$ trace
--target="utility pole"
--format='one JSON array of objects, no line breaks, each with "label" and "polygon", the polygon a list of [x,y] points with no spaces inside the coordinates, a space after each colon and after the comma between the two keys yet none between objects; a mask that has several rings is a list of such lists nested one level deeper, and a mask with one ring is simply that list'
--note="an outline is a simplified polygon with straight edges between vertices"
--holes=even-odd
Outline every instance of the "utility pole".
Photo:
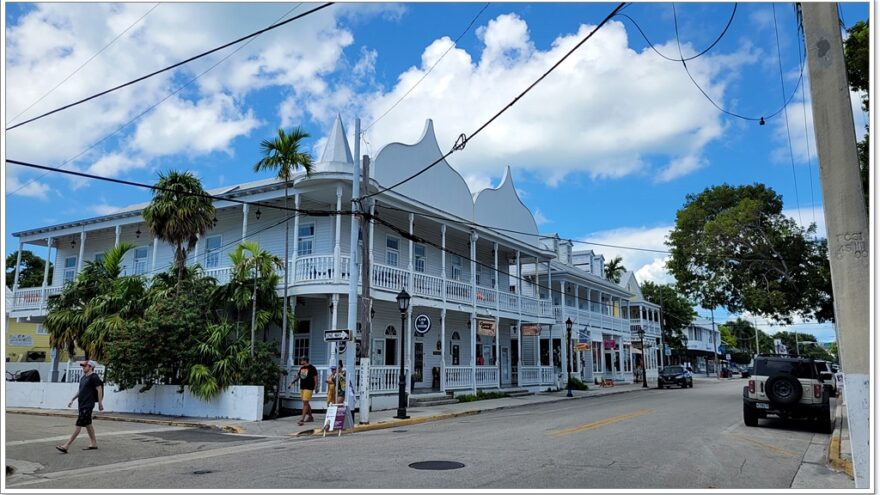
[{"label": "utility pole", "polygon": [[859,172],[854,125],[845,65],[837,3],[807,3],[801,4],[806,42],[813,115],[827,230],[828,245],[840,357],[844,370],[844,391],[846,401],[856,488],[868,488],[870,483],[870,435],[869,422],[871,390],[870,375],[870,359],[869,243],[869,232]]},{"label": "utility pole", "polygon": [[[350,330],[350,339],[347,343],[345,351],[346,397],[354,397],[354,391],[357,391],[357,372],[355,363],[357,328],[358,290],[358,278],[356,274],[360,274],[361,265],[357,259],[358,250],[357,239],[359,230],[357,213],[359,209],[358,197],[360,189],[360,176],[361,168],[358,162],[360,147],[360,119],[355,119],[354,141],[355,163],[353,164],[352,175],[351,203],[353,214],[350,220],[350,255],[349,278],[349,294],[347,318],[347,324]],[[349,411],[353,411],[355,407],[354,401],[348,405]],[[350,389],[352,393],[348,393]]]},{"label": "utility pole", "polygon": [[712,322],[712,332],[713,346],[714,364],[717,377],[720,378],[720,369],[717,349],[718,351],[716,336],[716,329],[714,315],[714,308],[710,310]]},{"label": "utility pole", "polygon": [[[362,326],[362,342],[360,360],[364,383],[361,388],[360,417],[360,422],[365,424],[369,422],[371,404],[369,370],[371,365],[370,360],[370,351],[373,311],[371,293],[371,259],[369,253],[370,237],[372,218],[367,222],[367,213],[373,214],[373,199],[368,199],[362,204],[363,210],[360,223],[361,253],[361,287],[362,293],[360,310]],[[362,159],[363,167],[363,179],[361,183],[360,197],[368,195],[370,172],[370,156],[364,155]]]},{"label": "utility pole", "polygon": [[755,356],[757,356],[760,352],[759,335],[759,331],[756,318],[753,315],[753,320],[755,327],[755,337],[756,341]]},{"label": "utility pole", "polygon": [[664,334],[663,323],[664,319],[663,310],[663,287],[659,284],[657,285],[658,289],[660,298],[660,346],[661,350],[660,355],[660,365],[661,369],[664,365],[665,355],[665,345],[663,336]]}]

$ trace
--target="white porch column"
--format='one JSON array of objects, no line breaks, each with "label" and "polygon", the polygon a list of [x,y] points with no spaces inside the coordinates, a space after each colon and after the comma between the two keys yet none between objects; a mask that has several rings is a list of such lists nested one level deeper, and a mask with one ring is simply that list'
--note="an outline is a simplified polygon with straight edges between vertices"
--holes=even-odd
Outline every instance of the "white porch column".
[{"label": "white porch column", "polygon": [[[493,288],[496,292],[495,299],[496,302],[495,305],[496,313],[500,308],[500,294],[498,294],[498,281],[500,277],[498,262],[498,246],[497,242],[493,242],[494,265],[493,284]],[[496,340],[498,339],[498,335],[496,335]],[[500,353],[498,357],[500,361]]]},{"label": "white porch column", "polygon": [[444,306],[441,310],[440,322],[441,324],[440,332],[441,336],[441,347],[440,388],[441,392],[445,393],[445,385],[446,349],[445,343],[446,339],[446,326],[447,312]]},{"label": "white porch column", "polygon": [[413,364],[414,336],[411,327],[413,309],[413,305],[411,303],[406,314],[406,318],[405,327],[401,330],[406,332],[407,347],[406,352],[406,360],[404,365],[406,370],[406,389],[407,397],[411,394],[412,386],[412,378],[414,371]]},{"label": "white porch column", "polygon": [[[517,320],[516,324],[517,340],[517,357],[518,355],[517,364],[517,376],[516,385],[520,387],[520,378],[521,374],[519,371],[523,365],[522,356],[522,342],[523,338],[522,329],[522,322],[521,318]],[[519,253],[517,250],[517,258],[519,258]]]},{"label": "white porch column", "polygon": [[[374,260],[375,224],[374,218],[375,212],[375,208],[376,204],[374,201],[371,205],[370,210],[371,215],[369,223],[369,246],[368,250],[369,262],[370,269],[372,270],[375,262]],[[372,297],[369,294],[368,297]]]},{"label": "white porch column", "polygon": [[496,313],[495,320],[495,339],[496,357],[494,365],[497,370],[497,380],[496,387],[500,389],[501,387],[501,376],[502,372],[501,367],[500,340],[500,335],[501,331],[500,324],[500,318]]},{"label": "white porch column", "polygon": [[[300,213],[296,212],[294,215],[293,243],[290,247],[291,251],[288,255],[289,261],[289,265],[284,269],[290,271],[288,278],[288,283],[291,284],[295,283],[296,273],[296,269],[295,269],[298,256],[298,249],[300,217]],[[294,197],[295,208],[299,210],[301,202],[301,196],[299,192],[295,192]]]},{"label": "white porch column", "polygon": [[[561,299],[561,320],[562,324],[561,326],[563,335],[560,340],[563,342],[562,348],[563,352],[561,354],[561,364],[563,367],[562,372],[568,376],[569,364],[569,350],[568,333],[566,327],[567,308],[566,299],[567,292],[566,291],[566,281],[560,281]],[[552,332],[551,334],[551,345],[552,343]]]},{"label": "white porch column", "polygon": [[[523,276],[522,271],[521,256],[521,252],[517,248],[516,253],[516,264],[517,270],[516,289],[518,308],[518,312],[521,320],[522,310],[522,282]],[[518,332],[522,331],[519,325],[521,325],[521,321],[518,322]],[[522,336],[518,334],[521,340]]]},{"label": "white porch column", "polygon": [[[249,208],[249,204],[245,203],[242,206],[242,211],[243,215],[242,220],[242,233],[241,237],[242,241],[246,240],[247,236],[248,222]],[[288,211],[283,214],[288,215]]]},{"label": "white porch column", "polygon": [[153,242],[151,257],[151,273],[155,276],[156,265],[158,246],[158,241],[159,241],[158,237],[154,237]]},{"label": "white porch column", "polygon": [[288,326],[287,353],[287,366],[290,367],[294,366],[294,358],[293,354],[294,348],[294,343],[295,327],[296,317],[295,313],[297,306],[297,297],[295,296],[289,296],[290,302],[292,302],[292,310],[289,314],[289,317],[294,323]]},{"label": "white porch column", "polygon": [[118,246],[120,244],[121,234],[121,225],[116,225],[115,228],[115,239],[114,246]]},{"label": "white porch column", "polygon": [[81,273],[83,263],[84,249],[85,242],[86,238],[86,233],[83,227],[80,236],[80,246],[79,253],[77,261],[77,274]]},{"label": "white porch column", "polygon": [[[47,237],[47,250],[46,261],[44,266],[44,270],[42,286],[45,289],[48,285],[48,276],[49,268],[51,261],[51,251],[54,239],[51,237]],[[16,273],[18,268],[16,267]],[[17,280],[16,283],[17,286]]]},{"label": "white porch column", "polygon": [[470,238],[470,249],[471,269],[470,280],[472,296],[471,331],[470,339],[471,347],[470,365],[472,369],[473,384],[472,389],[476,394],[476,336],[477,332],[476,315],[476,244],[479,236],[473,231],[471,231]]},{"label": "white porch column", "polygon": [[[547,271],[548,277],[548,284],[547,282],[548,289],[548,293],[549,303],[551,307],[551,312],[552,310],[552,278],[551,259],[548,258],[547,263],[548,273]],[[552,338],[551,341],[552,344]]]},{"label": "white porch column", "polygon": [[[331,329],[335,330],[338,329],[338,318],[339,298],[339,294],[332,294],[331,299],[332,310],[331,311]],[[327,345],[328,366],[335,363],[337,359],[335,351],[336,349],[335,342],[328,342]]]},{"label": "white porch column", "polygon": [[[19,249],[18,247],[15,269],[13,288],[13,293],[17,290],[19,282],[22,250],[23,243],[20,237],[19,240]],[[48,261],[47,264],[48,267]]]},{"label": "white porch column", "polygon": [[413,276],[414,266],[413,260],[414,252],[414,243],[412,239],[414,232],[414,214],[410,213],[408,217],[409,223],[408,231],[410,235],[408,246],[408,269],[407,278],[410,292],[414,290]]},{"label": "white porch column", "polygon": [[[446,236],[447,228],[446,224],[441,224],[441,259],[442,293],[442,298],[445,306],[447,295],[447,279],[446,256]],[[444,313],[445,309],[443,309]],[[445,374],[444,379],[445,381]]]},{"label": "white porch column", "polygon": [[336,210],[337,212],[335,226],[334,262],[334,280],[339,283],[340,277],[341,247],[341,227],[342,215],[337,213],[341,211],[342,193],[342,185],[337,183],[336,190]]}]

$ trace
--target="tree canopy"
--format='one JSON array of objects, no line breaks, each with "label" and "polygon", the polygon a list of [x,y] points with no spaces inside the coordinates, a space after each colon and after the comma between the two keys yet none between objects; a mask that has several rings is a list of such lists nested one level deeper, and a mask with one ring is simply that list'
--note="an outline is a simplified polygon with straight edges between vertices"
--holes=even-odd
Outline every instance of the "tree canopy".
[{"label": "tree canopy", "polygon": [[831,317],[831,289],[827,253],[823,242],[811,239],[815,226],[804,229],[782,213],[783,198],[764,184],[737,186],[724,184],[708,188],[698,194],[688,194],[682,208],[677,211],[675,226],[667,242],[672,254],[666,265],[677,282],[677,288],[686,296],[705,308],[723,307],[733,313],[749,312],[789,324],[795,315],[823,320]]},{"label": "tree canopy", "polygon": [[670,285],[656,284],[646,280],[640,287],[645,300],[661,306],[662,310],[662,324],[664,343],[678,349],[682,347],[681,337],[683,332],[693,321],[696,316],[692,303],[684,297]]},{"label": "tree canopy", "polygon": [[[43,279],[45,267],[45,260],[29,250],[22,250],[21,255],[21,261],[19,271],[19,280],[18,287],[22,288],[33,287],[41,287]],[[11,289],[14,283],[15,267],[17,259],[17,252],[13,252],[8,255],[6,259],[6,286]],[[48,278],[51,284],[53,270],[53,266],[50,261]]]},{"label": "tree canopy", "polygon": [[605,274],[607,279],[612,281],[619,284],[622,273],[626,271],[626,269],[622,263],[622,256],[617,256],[605,264]]},{"label": "tree canopy", "polygon": [[[862,108],[866,113],[869,109],[870,55],[870,38],[869,23],[865,21],[859,21],[847,30],[848,37],[844,44],[844,56],[848,80],[851,90],[862,93]],[[862,140],[858,144],[858,156],[866,209],[869,208],[869,191],[870,169],[869,152],[870,130],[866,124],[867,132]]]}]

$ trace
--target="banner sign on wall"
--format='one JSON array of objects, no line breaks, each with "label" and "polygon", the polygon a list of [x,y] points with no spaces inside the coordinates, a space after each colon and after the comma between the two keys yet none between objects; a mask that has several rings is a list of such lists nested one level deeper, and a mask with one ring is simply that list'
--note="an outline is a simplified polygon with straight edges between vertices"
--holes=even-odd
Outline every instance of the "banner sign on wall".
[{"label": "banner sign on wall", "polygon": [[431,327],[431,321],[429,317],[424,314],[420,314],[415,318],[414,323],[415,332],[419,335],[425,335],[430,331]]},{"label": "banner sign on wall", "polygon": [[16,335],[9,335],[9,347],[33,347],[33,337],[30,335],[18,334]]},{"label": "banner sign on wall", "polygon": [[476,319],[477,327],[477,331],[478,335],[483,335],[491,337],[495,337],[496,333],[496,325],[494,320],[482,319]]},{"label": "banner sign on wall", "polygon": [[616,341],[613,339],[605,339],[604,342],[604,347],[606,350],[609,349],[615,349],[616,347]]},{"label": "banner sign on wall", "polygon": [[522,331],[522,336],[539,336],[541,331],[540,325],[536,324],[524,324],[520,326]]}]

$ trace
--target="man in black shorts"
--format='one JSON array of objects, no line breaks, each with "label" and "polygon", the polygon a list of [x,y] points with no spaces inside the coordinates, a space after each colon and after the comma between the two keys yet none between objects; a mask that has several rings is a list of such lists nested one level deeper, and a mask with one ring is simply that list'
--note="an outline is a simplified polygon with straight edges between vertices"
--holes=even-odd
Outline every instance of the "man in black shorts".
[{"label": "man in black shorts", "polygon": [[73,401],[78,399],[78,416],[75,429],[69,440],[65,444],[54,447],[59,451],[66,454],[69,448],[81,431],[82,427],[86,428],[90,441],[89,446],[82,450],[94,450],[98,448],[94,429],[92,425],[92,412],[97,401],[99,411],[103,411],[103,383],[99,376],[94,372],[97,364],[94,360],[87,360],[79,364],[83,367],[84,374],[80,381],[78,393],[68,402],[68,407],[72,406]]}]

